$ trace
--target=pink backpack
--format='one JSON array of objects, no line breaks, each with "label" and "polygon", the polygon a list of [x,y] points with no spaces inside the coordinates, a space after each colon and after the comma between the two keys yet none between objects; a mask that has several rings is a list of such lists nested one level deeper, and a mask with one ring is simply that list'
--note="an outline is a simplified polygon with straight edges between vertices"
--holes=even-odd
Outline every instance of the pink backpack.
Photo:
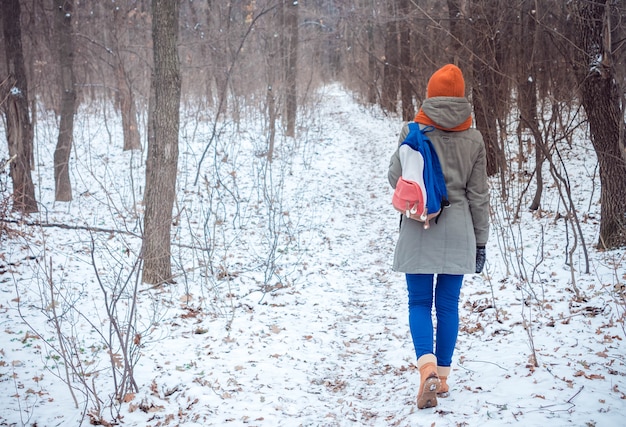
[{"label": "pink backpack", "polygon": [[392,199],[393,206],[400,212],[411,218],[422,218],[424,211],[424,199],[422,190],[416,182],[405,179],[401,176],[398,180],[396,186]]},{"label": "pink backpack", "polygon": [[439,160],[430,140],[423,132],[433,130],[426,128],[422,130],[416,122],[409,123],[410,133],[398,149],[402,172],[402,176],[398,179],[392,199],[392,203],[395,209],[410,218],[424,223],[424,228],[429,229],[429,220],[435,218],[435,223],[443,208],[449,205],[445,183]]},{"label": "pink backpack", "polygon": [[424,222],[428,218],[425,209],[427,196],[424,185],[423,174],[424,160],[422,154],[408,146],[403,144],[399,149],[399,155],[403,173],[398,179],[392,199],[392,203],[394,208],[408,217],[414,219]]}]

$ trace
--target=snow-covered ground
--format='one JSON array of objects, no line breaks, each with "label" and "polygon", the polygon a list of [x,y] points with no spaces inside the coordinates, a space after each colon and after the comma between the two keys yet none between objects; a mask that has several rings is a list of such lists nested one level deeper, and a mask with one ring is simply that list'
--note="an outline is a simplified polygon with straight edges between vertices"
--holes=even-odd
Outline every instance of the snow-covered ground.
[{"label": "snow-covered ground", "polygon": [[[499,201],[498,181],[493,181],[493,221],[485,275],[466,275],[461,300],[461,327],[450,383],[452,393],[435,408],[417,411],[414,400],[419,379],[409,333],[404,277],[390,269],[398,223],[386,177],[388,160],[396,146],[401,120],[358,105],[340,86],[326,87],[307,127],[300,129],[298,141],[280,140],[271,172],[263,168],[264,136],[225,125],[222,132],[238,132],[239,143],[233,148],[232,139],[212,140],[197,186],[193,184],[201,154],[211,138],[194,117],[183,117],[178,203],[173,245],[177,284],[155,288],[135,282],[132,268],[139,248],[143,154],[122,152],[118,134],[95,116],[80,118],[72,170],[75,200],[71,204],[53,203],[52,156],[55,138],[39,130],[36,178],[42,210],[25,224],[11,224],[11,239],[2,236],[0,265],[0,425],[51,426],[88,425],[97,409],[91,395],[101,398],[100,415],[91,420],[131,426],[436,426],[522,425],[527,426],[622,426],[626,410],[626,370],[624,314],[625,251],[598,252],[592,247],[597,238],[599,181],[588,180],[594,169],[593,153],[578,146],[567,154],[569,171],[590,259],[587,275],[580,239],[576,244],[574,275],[564,257],[573,244],[573,235],[556,213],[564,212],[554,185],[547,183],[541,211],[533,213],[521,208],[519,221],[512,221],[515,203],[530,197],[512,174],[509,201]],[[138,392],[127,392],[120,407],[108,408],[115,387],[111,365],[120,366],[118,348],[109,349],[105,343],[113,342],[104,303],[120,297],[116,307],[122,324],[131,314],[133,286],[138,292],[133,354]],[[58,325],[72,355],[65,356],[81,362],[85,381],[65,374]],[[78,408],[66,384],[71,377]],[[96,389],[87,395],[83,383]]]}]

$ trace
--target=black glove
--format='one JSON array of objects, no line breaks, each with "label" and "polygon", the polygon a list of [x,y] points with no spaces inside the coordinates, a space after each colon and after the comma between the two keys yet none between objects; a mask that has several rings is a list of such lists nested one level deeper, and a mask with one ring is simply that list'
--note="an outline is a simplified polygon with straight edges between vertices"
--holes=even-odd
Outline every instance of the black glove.
[{"label": "black glove", "polygon": [[477,246],[476,251],[476,266],[475,273],[482,273],[486,260],[486,250],[485,246]]}]

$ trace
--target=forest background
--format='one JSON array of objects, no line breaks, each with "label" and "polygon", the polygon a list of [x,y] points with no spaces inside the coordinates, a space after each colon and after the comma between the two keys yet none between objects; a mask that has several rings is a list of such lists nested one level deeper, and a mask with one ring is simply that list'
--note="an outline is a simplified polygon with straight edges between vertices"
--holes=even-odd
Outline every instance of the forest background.
[{"label": "forest background", "polygon": [[[626,244],[626,159],[624,114],[626,78],[626,8],[622,1],[560,0],[336,1],[138,1],[3,0],[0,48],[0,91],[7,148],[3,164],[2,247],[25,227],[53,227],[141,237],[141,245],[130,251],[129,277],[156,286],[175,282],[185,273],[179,262],[172,265],[171,230],[180,223],[178,168],[180,131],[190,118],[210,126],[201,143],[203,148],[187,184],[207,186],[212,218],[210,243],[196,235],[187,246],[200,251],[212,283],[233,279],[224,261],[228,238],[217,244],[217,236],[236,229],[232,210],[223,207],[225,197],[238,198],[216,159],[228,162],[227,147],[238,145],[237,133],[253,119],[263,127],[254,155],[264,162],[257,181],[267,207],[265,253],[260,281],[265,292],[272,290],[281,274],[278,242],[287,232],[278,212],[284,176],[273,182],[271,170],[279,149],[306,137],[308,121],[320,101],[316,90],[330,82],[339,82],[364,105],[377,106],[390,117],[411,120],[424,96],[428,76],[445,62],[455,63],[463,69],[476,125],[484,136],[488,154],[488,172],[502,200],[509,200],[514,221],[523,209],[541,213],[547,171],[563,205],[558,217],[566,222],[573,244],[567,248],[570,266],[580,252],[620,249]],[[57,129],[45,137],[54,140],[54,205],[74,201],[70,162],[81,139],[76,137],[75,120],[89,116],[120,123],[121,139],[108,134],[112,144],[145,157],[144,185],[131,184],[135,225],[133,229],[99,228],[92,224],[51,224],[39,214],[46,210],[33,179],[38,125],[53,122]],[[586,240],[580,222],[588,220],[586,209],[575,202],[560,145],[575,149],[581,140],[593,149],[598,161],[588,190],[593,192],[596,177],[600,184],[598,232],[592,243]],[[109,337],[113,369],[119,376],[113,396],[119,403],[135,391],[133,356],[139,344],[131,339],[135,314],[131,310],[122,321],[112,305],[107,315],[118,337]],[[67,351],[72,335],[62,331],[62,314],[52,313],[59,333],[58,353],[68,366],[77,365]],[[39,279],[54,282],[50,271]],[[574,294],[580,298],[572,268]],[[533,191],[530,204],[524,205],[528,191]],[[515,186],[521,179],[526,184],[521,191]],[[242,214],[236,202],[235,217]],[[226,121],[236,130],[225,130]]]},{"label": "forest background", "polygon": [[[125,150],[141,149],[139,115],[148,111],[145,140],[155,139],[152,148],[175,141],[179,122],[177,107],[229,116],[238,122],[249,108],[263,112],[267,122],[269,160],[272,156],[277,126],[284,125],[286,137],[295,137],[297,106],[305,107],[312,91],[324,81],[338,80],[360,95],[364,103],[377,104],[390,113],[401,112],[403,120],[411,119],[424,95],[427,76],[443,62],[456,63],[465,71],[478,129],[484,134],[488,153],[488,173],[506,179],[507,165],[505,154],[509,133],[516,132],[521,147],[523,130],[531,132],[530,149],[520,149],[520,156],[535,155],[538,166],[551,159],[550,141],[571,137],[572,128],[588,126],[589,139],[598,155],[602,195],[602,213],[599,246],[610,248],[626,244],[624,232],[625,194],[623,90],[625,76],[623,4],[618,1],[530,1],[508,2],[491,1],[291,2],[155,2],[153,10],[148,2],[24,2],[8,0],[3,3],[3,44],[6,61],[3,68],[2,93],[10,155],[15,209],[26,213],[38,210],[31,179],[33,134],[39,111],[54,111],[60,120],[55,162],[56,201],[72,200],[67,164],[72,142],[73,117],[79,107],[101,108],[112,104],[123,120]],[[147,281],[156,282],[169,279],[168,262],[160,259],[159,267],[150,265],[159,255],[152,252],[154,235],[166,236],[167,225],[151,226],[152,222],[168,223],[149,214],[146,225]],[[173,188],[175,163],[162,159],[155,164],[168,171],[162,188]],[[541,206],[542,167],[532,171],[538,184],[532,210]],[[153,180],[147,180],[146,199],[148,210],[159,192],[152,192]],[[160,155],[156,149],[148,157],[148,166]],[[160,4],[165,11],[162,23],[157,20]],[[171,206],[173,194],[170,189],[164,203]],[[150,104],[150,94],[158,94]]]}]

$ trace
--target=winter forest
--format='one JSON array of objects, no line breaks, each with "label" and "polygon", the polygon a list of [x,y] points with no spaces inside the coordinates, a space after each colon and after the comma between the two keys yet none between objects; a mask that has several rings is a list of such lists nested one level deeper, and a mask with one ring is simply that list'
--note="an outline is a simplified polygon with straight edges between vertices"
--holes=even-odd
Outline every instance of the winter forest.
[{"label": "winter forest", "polygon": [[[626,6],[622,0],[230,0],[1,0],[0,27],[0,426],[132,425],[137,426],[405,426],[544,425],[621,426],[626,409]],[[386,170],[403,122],[412,120],[425,96],[429,75],[447,62],[462,68],[474,124],[485,140],[491,204],[486,270],[465,277],[460,303],[460,329],[448,397],[435,408],[417,411],[415,401],[418,376],[407,320],[406,283],[391,267],[399,217],[393,209]]]}]

